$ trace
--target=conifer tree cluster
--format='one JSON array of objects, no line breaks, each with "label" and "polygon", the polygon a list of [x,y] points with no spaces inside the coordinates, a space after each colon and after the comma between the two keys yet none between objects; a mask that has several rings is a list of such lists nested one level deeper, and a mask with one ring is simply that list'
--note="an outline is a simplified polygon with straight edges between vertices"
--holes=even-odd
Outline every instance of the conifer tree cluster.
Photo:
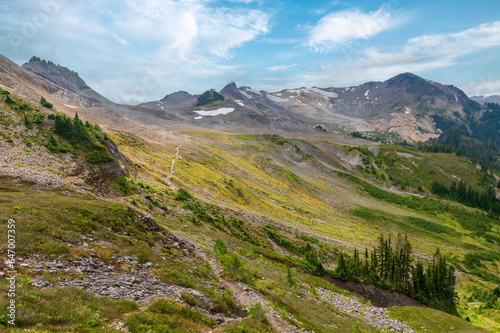
[{"label": "conifer tree cluster", "polygon": [[[461,179],[458,185],[455,181],[449,187],[439,182],[434,181],[431,186],[431,191],[436,195],[460,202],[461,203],[468,206],[481,209],[488,212],[490,211],[500,216],[500,201],[496,197],[495,191],[493,187],[487,185],[486,190],[481,192],[472,188],[470,185],[468,187]],[[484,171],[482,175],[488,175]],[[482,180],[486,185],[486,181]]]},{"label": "conifer tree cluster", "polygon": [[367,248],[362,255],[356,248],[353,255],[349,257],[342,252],[339,257],[337,266],[332,275],[336,278],[346,281],[356,281],[369,282],[381,286],[386,286],[409,295],[423,303],[451,312],[455,312],[454,301],[456,296],[454,289],[455,283],[454,268],[447,264],[446,260],[437,249],[432,261],[425,266],[421,261],[415,262],[412,252],[412,247],[407,235],[398,234],[395,244],[390,236],[386,238],[381,234],[378,247],[370,252]]},{"label": "conifer tree cluster", "polygon": [[87,151],[86,158],[87,162],[94,164],[106,163],[112,161],[113,159],[107,152],[104,146],[108,138],[106,134],[102,132],[98,125],[93,125],[88,122],[84,123],[79,119],[78,114],[76,114],[73,120],[63,115],[56,115],[54,119],[54,132],[65,139],[75,148],[81,148]]},{"label": "conifer tree cluster", "polygon": [[224,97],[213,89],[211,89],[206,91],[201,95],[197,98],[197,103],[196,101],[195,106],[201,106],[206,105],[212,103],[216,101],[223,101]]}]

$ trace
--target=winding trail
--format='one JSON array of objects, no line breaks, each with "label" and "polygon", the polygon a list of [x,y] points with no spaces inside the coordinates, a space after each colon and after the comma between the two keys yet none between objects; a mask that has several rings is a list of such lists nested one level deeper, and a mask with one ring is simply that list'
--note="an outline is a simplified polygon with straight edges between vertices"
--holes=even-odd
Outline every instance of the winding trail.
[{"label": "winding trail", "polygon": [[183,146],[181,145],[177,147],[176,148],[175,158],[172,159],[170,169],[168,173],[167,179],[167,183],[172,190],[177,190],[176,186],[174,185],[172,181],[172,177],[175,176],[175,166],[176,160],[178,160],[182,158],[182,157],[180,154],[180,148]]},{"label": "winding trail", "polygon": [[257,301],[261,303],[263,309],[267,312],[266,317],[272,326],[277,332],[286,333],[296,333],[300,332],[281,319],[281,315],[269,306],[267,301],[264,299],[263,295],[240,282],[223,277],[221,269],[218,262],[215,259],[211,258],[204,252],[199,244],[188,238],[178,234],[175,236],[188,242],[194,246],[196,255],[198,256],[210,264],[213,270],[215,277],[218,278],[220,284],[232,290],[232,295],[239,303],[248,308],[254,306]]},{"label": "winding trail", "polygon": [[171,162],[170,173],[170,177],[174,176],[175,174],[175,166],[176,160],[180,159],[182,158],[179,153],[180,149],[183,146],[180,146],[176,147],[176,153],[175,157]]}]

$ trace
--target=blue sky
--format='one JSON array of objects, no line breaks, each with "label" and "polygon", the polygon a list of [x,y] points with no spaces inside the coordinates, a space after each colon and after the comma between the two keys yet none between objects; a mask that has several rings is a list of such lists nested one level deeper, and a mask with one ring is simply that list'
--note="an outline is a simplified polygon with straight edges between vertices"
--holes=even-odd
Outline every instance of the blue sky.
[{"label": "blue sky", "polygon": [[459,87],[469,95],[500,94],[500,1],[470,0],[304,1],[227,0],[223,1],[199,0],[88,0],[0,1],[0,53],[21,65],[35,55],[73,69],[95,90],[116,102],[135,103],[160,99],[167,94],[179,90],[200,93],[210,88],[221,89],[230,81],[270,91],[306,86],[331,87],[349,86],[371,81],[381,81],[403,72],[412,72],[425,78]]}]

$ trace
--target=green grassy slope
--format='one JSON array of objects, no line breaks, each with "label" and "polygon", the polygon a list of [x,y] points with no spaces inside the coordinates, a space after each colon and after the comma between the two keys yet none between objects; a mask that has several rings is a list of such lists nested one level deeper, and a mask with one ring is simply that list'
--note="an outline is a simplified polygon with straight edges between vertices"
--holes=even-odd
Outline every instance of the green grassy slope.
[{"label": "green grassy slope", "polygon": [[[110,264],[112,255],[131,256],[154,264],[150,272],[167,284],[195,289],[209,299],[209,305],[225,316],[242,315],[242,311],[227,294],[219,290],[222,280],[204,258],[195,255],[187,256],[183,251],[167,245],[171,233],[196,241],[205,255],[220,265],[224,278],[241,281],[255,290],[291,325],[315,332],[347,332],[359,328],[368,332],[377,331],[354,316],[346,315],[313,295],[313,290],[319,288],[349,294],[314,274],[314,267],[304,258],[307,251],[313,251],[326,268],[334,269],[340,252],[352,254],[354,248],[375,248],[380,234],[407,232],[419,259],[428,260],[437,247],[459,271],[457,311],[463,317],[494,332],[499,330],[498,308],[484,309],[481,301],[473,298],[475,290],[491,290],[500,279],[498,220],[476,210],[454,203],[423,196],[434,179],[448,184],[458,177],[478,187],[478,171],[463,158],[442,154],[429,154],[396,146],[381,146],[377,157],[366,146],[354,147],[336,143],[325,134],[321,139],[285,138],[274,135],[242,135],[210,131],[185,132],[186,140],[179,144],[152,144],[125,134],[108,133],[129,161],[130,178],[109,179],[108,184],[125,196],[108,201],[77,193],[68,187],[35,189],[34,184],[11,177],[0,177],[1,257],[6,259],[6,232],[9,218],[17,220],[17,252],[19,257],[29,257],[36,253],[47,259],[72,260],[94,256]],[[37,275],[55,283],[57,278],[76,279],[82,276],[44,274],[19,265],[19,311],[20,329],[93,332],[112,331],[111,322],[121,320],[132,331],[160,331],[170,328],[180,331],[272,331],[270,325],[249,315],[239,324],[220,325],[188,306],[191,301],[187,295],[183,303],[155,303],[148,308],[131,301],[118,301],[73,289],[66,292],[57,288],[38,290],[28,284]],[[406,320],[414,330],[442,331],[453,327],[481,332],[457,317],[449,317],[438,310],[393,308],[393,316]],[[31,132],[21,131],[21,110],[10,118],[2,113],[3,129],[2,145],[12,145],[6,136],[15,128],[16,142]],[[167,230],[159,233],[148,230],[137,216],[149,214]],[[391,185],[414,191],[421,185],[421,195],[404,196],[381,189]],[[226,243],[228,255],[215,254],[213,245],[218,238]],[[7,307],[7,284],[2,280],[0,287],[2,294],[0,309]],[[38,135],[46,138],[50,130],[45,124],[36,128]],[[96,241],[85,246],[81,244],[81,236],[91,234]],[[286,282],[287,267],[291,268],[295,284]],[[444,317],[446,321],[426,320],[428,315]],[[46,149],[39,143],[27,137],[35,148]],[[230,268],[240,260],[241,269]],[[55,301],[64,294],[63,303]],[[27,154],[35,154],[37,150],[27,150]]]},{"label": "green grassy slope", "polygon": [[[268,136],[242,135],[207,131],[189,132],[195,142],[183,144],[180,150],[181,159],[176,161],[173,180],[176,185],[186,188],[198,198],[229,210],[238,212],[251,221],[263,224],[271,222],[326,239],[331,245],[348,251],[355,246],[359,248],[374,247],[380,233],[408,232],[415,250],[423,258],[429,258],[437,247],[456,267],[464,278],[459,280],[458,289],[460,297],[458,310],[464,318],[468,316],[473,323],[484,324],[484,315],[464,305],[463,300],[470,295],[467,291],[471,283],[481,283],[483,288],[492,288],[499,278],[498,259],[494,254],[498,251],[498,222],[473,209],[462,206],[456,203],[427,198],[411,197],[406,198],[380,190],[369,184],[373,182],[378,186],[389,185],[389,174],[396,178],[394,170],[379,168],[378,172],[387,174],[386,182],[372,175],[368,183],[336,172],[342,166],[331,152],[336,152],[340,157],[355,154],[352,149],[326,140],[305,142]],[[409,181],[405,188],[421,185],[425,191],[431,182],[435,180],[450,182],[459,177],[477,186],[477,169],[463,158],[448,154],[436,154],[424,153],[397,146],[381,146],[379,153],[380,165],[386,164],[388,159],[394,158],[392,166],[408,172],[404,175]],[[173,156],[174,147],[155,147],[148,145],[127,146],[125,139],[114,135],[115,140],[132,160],[139,164],[146,158],[151,159],[160,156]],[[167,175],[168,159],[143,173],[138,172],[139,177],[147,178],[153,187],[162,187],[161,179]],[[475,227],[482,224],[489,225],[488,231],[479,236]],[[370,174],[357,166],[353,171],[361,176]],[[335,265],[335,257],[325,261],[326,265]],[[479,262],[470,261],[470,256],[479,255]],[[374,161],[375,156],[367,156]]]}]

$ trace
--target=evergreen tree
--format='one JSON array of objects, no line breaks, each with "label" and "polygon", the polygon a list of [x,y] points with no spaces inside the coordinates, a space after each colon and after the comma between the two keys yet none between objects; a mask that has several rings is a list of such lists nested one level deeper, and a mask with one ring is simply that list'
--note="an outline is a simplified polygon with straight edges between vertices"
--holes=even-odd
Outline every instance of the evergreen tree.
[{"label": "evergreen tree", "polygon": [[32,129],[32,123],[30,119],[26,116],[26,113],[23,117],[23,122],[26,128],[28,129]]},{"label": "evergreen tree", "polygon": [[350,278],[350,274],[348,265],[344,257],[344,254],[341,252],[338,259],[337,266],[334,271],[334,276],[339,279],[346,281]]},{"label": "evergreen tree", "polygon": [[6,102],[4,103],[12,104],[16,102],[12,99],[11,98],[9,94],[7,94],[7,95],[4,101]]},{"label": "evergreen tree", "polygon": [[291,287],[295,284],[295,280],[292,275],[292,273],[290,267],[287,266],[287,272],[284,278],[286,284],[290,287]]}]

